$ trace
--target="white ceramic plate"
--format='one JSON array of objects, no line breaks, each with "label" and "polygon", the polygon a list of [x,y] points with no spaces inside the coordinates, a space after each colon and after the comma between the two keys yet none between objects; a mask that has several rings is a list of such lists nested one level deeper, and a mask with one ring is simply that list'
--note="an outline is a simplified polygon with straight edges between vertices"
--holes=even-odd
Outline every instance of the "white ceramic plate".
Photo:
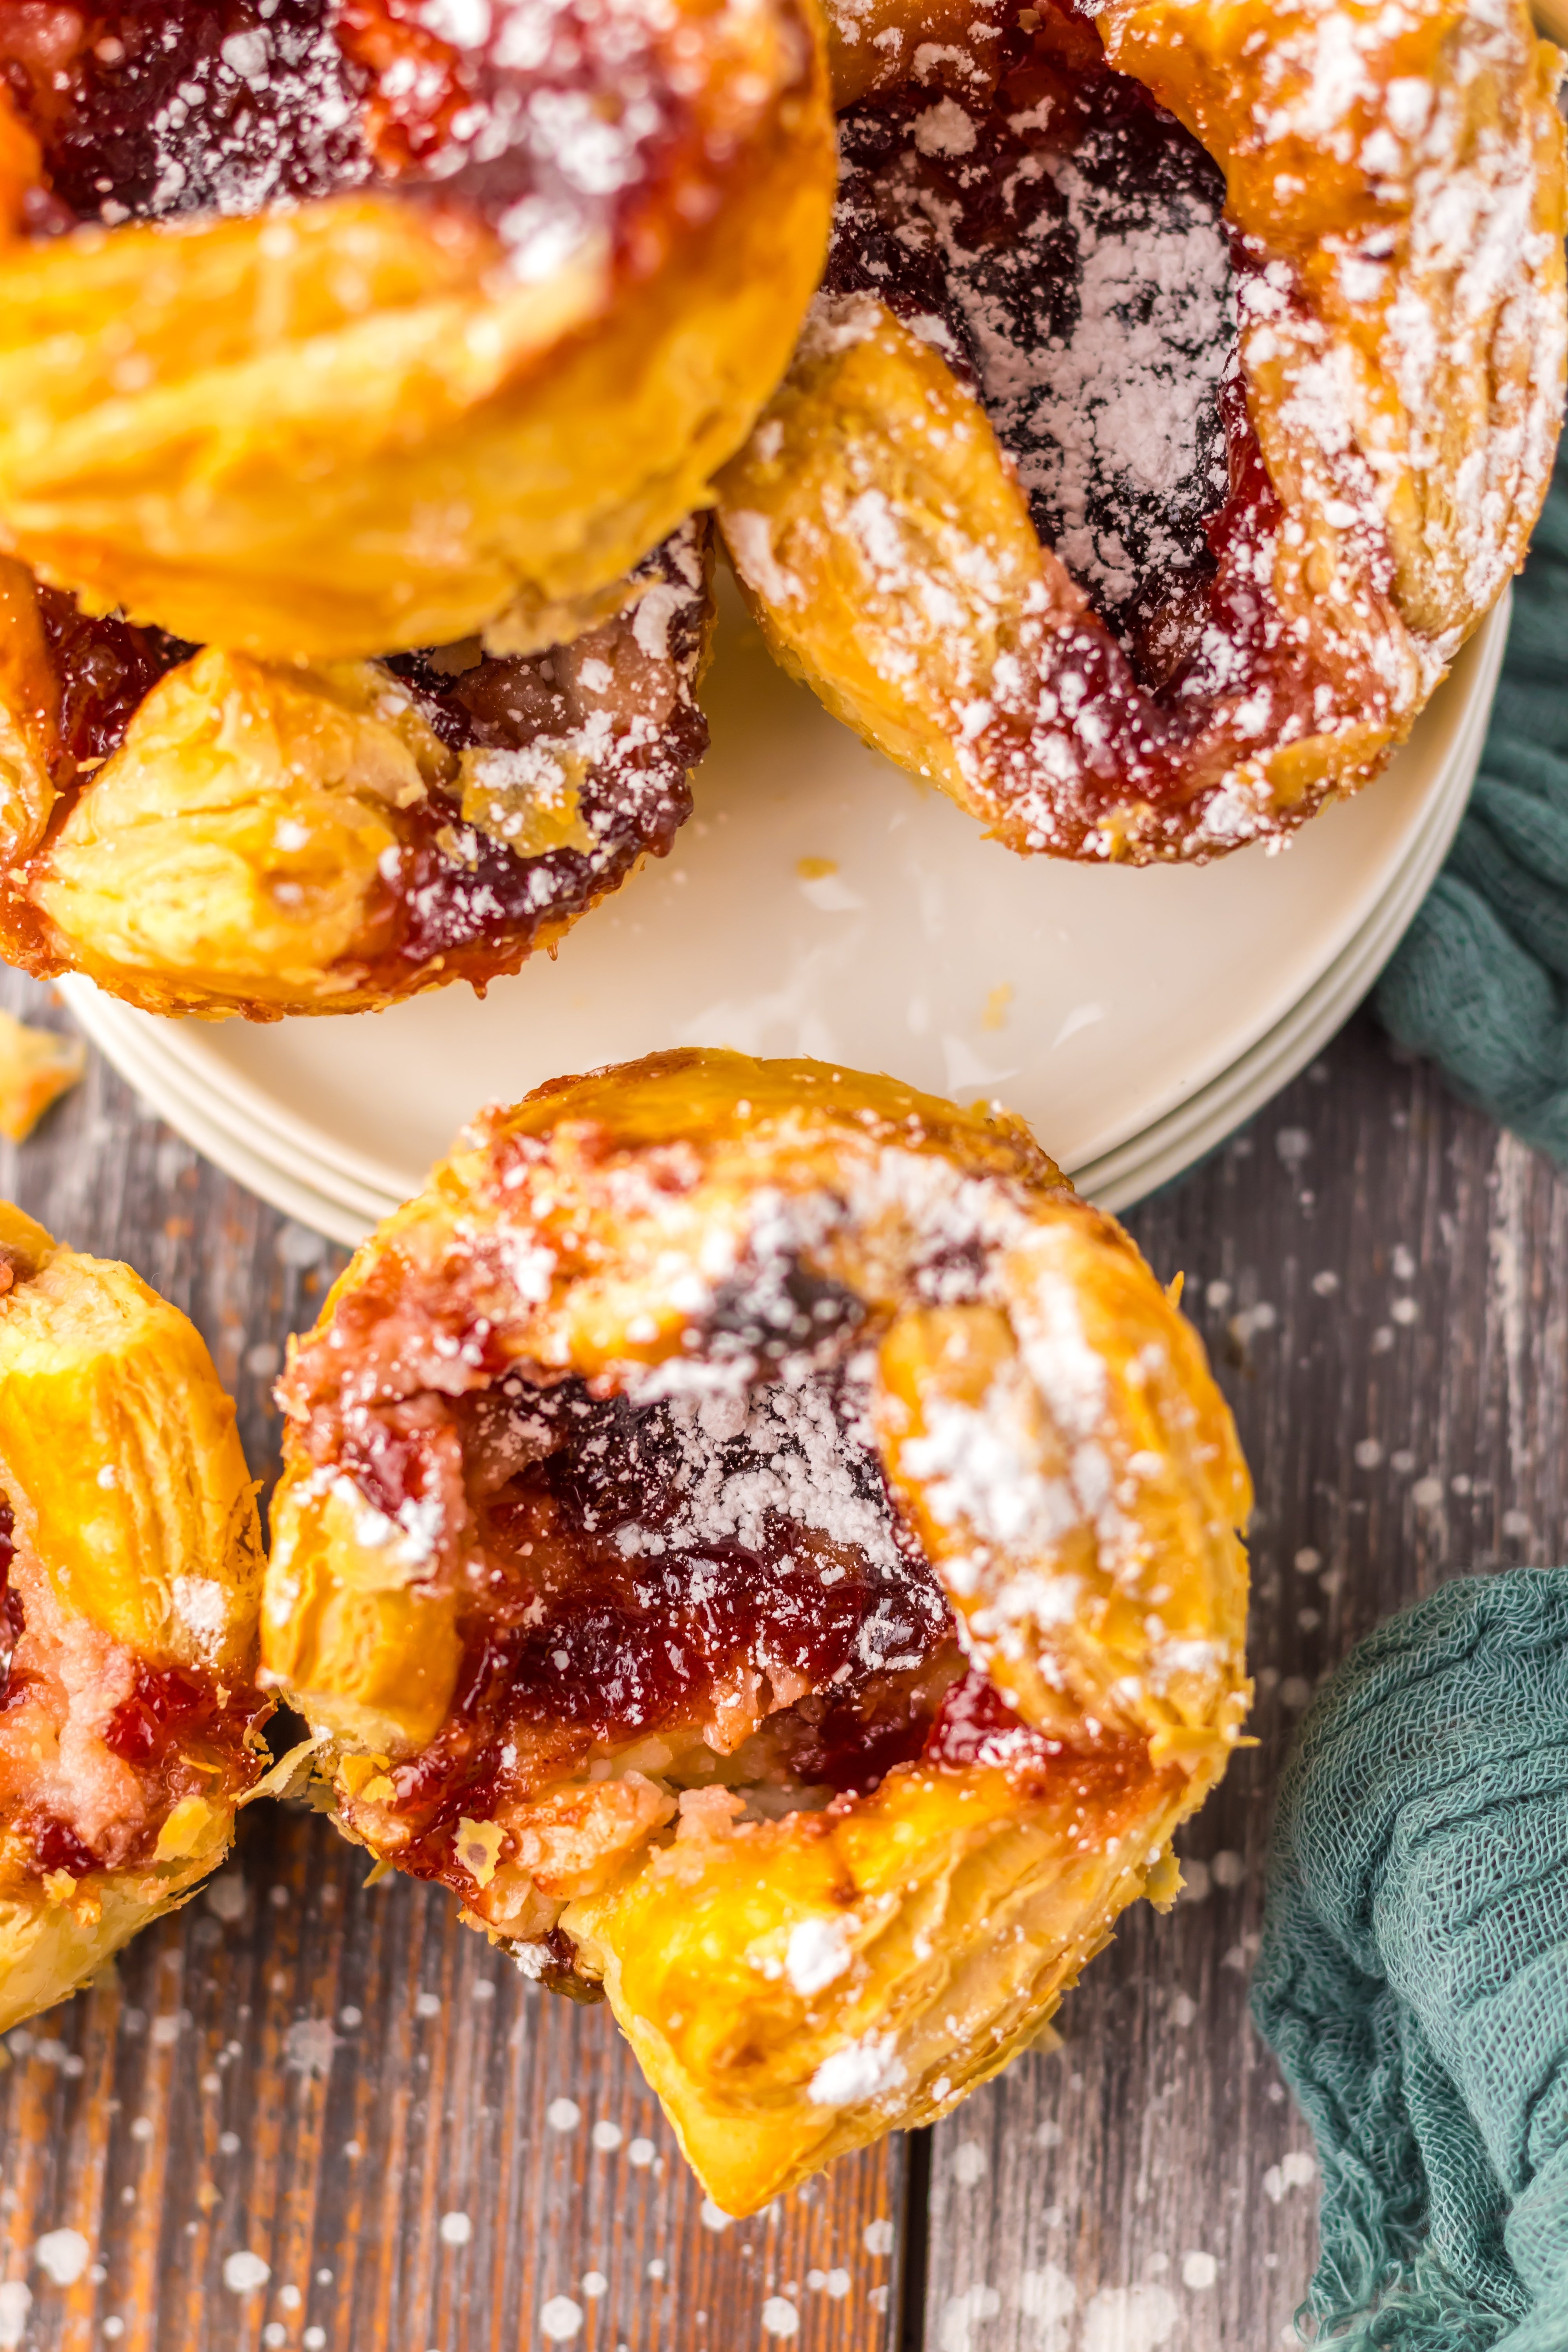
[{"label": "white ceramic plate", "polygon": [[1442,863],[1463,815],[1485,739],[1490,703],[1506,635],[1502,629],[1488,656],[1486,698],[1476,698],[1439,794],[1436,795],[1405,864],[1362,929],[1296,1006],[1237,1063],[1117,1150],[1072,1172],[1084,1194],[1109,1209],[1123,1208],[1174,1177],[1221,1141],[1289,1081],[1336,1033],[1373,985],[1412,921]]},{"label": "white ceramic plate", "polygon": [[1473,774],[1507,630],[1503,608],[1479,632],[1384,780],[1312,823],[1282,855],[1248,850],[1205,869],[1107,870],[1020,859],[983,837],[970,818],[864,748],[776,668],[732,604],[706,688],[714,748],[697,778],[697,811],[668,861],[647,867],[567,938],[554,964],[542,958],[479,1001],[454,987],[383,1014],[252,1024],[171,1023],[131,1012],[77,979],[65,983],[75,1012],[111,1060],[201,1150],[289,1213],[348,1240],[410,1192],[479,1103],[517,1097],[544,1078],[677,1044],[711,1044],[893,1070],[913,1084],[963,1099],[999,1093],[1097,1197],[1123,1203],[1199,1155],[1311,1055],[1376,973],[1439,864]]}]

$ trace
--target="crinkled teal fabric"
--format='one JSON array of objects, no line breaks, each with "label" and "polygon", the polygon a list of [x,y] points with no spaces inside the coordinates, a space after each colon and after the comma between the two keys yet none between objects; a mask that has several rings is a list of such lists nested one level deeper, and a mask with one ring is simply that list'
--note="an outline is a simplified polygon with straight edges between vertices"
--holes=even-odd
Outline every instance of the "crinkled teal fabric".
[{"label": "crinkled teal fabric", "polygon": [[1515,585],[1512,618],[1497,700],[1474,793],[1449,857],[1377,988],[1375,1008],[1394,1039],[1439,1063],[1456,1091],[1531,1143],[1568,1160],[1568,457],[1561,457],[1523,575]]},{"label": "crinkled teal fabric", "polygon": [[1511,1571],[1453,1583],[1362,1642],[1320,1694],[1304,1720],[1280,1790],[1263,1938],[1252,1990],[1252,2010],[1316,2136],[1321,2177],[1321,2262],[1305,2306],[1322,2334],[1371,2352],[1568,2352],[1568,1570]]}]

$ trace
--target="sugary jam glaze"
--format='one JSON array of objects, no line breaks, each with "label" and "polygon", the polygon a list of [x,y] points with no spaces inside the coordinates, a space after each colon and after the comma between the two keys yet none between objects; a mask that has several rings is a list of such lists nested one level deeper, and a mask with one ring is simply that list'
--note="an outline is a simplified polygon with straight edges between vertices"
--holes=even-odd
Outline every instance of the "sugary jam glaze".
[{"label": "sugary jam glaze", "polygon": [[65,1996],[150,1918],[183,1899],[227,1851],[237,1805],[259,1784],[268,1759],[261,1732],[273,1706],[257,1688],[257,1622],[261,1565],[256,1503],[229,1404],[195,1328],[125,1266],[78,1255],[0,1202],[0,2030]]},{"label": "sugary jam glaze", "polygon": [[1551,471],[1563,380],[1562,127],[1551,104],[1556,55],[1535,43],[1524,8],[1414,0],[1375,13],[1327,0],[1286,9],[1110,1],[1081,18],[1049,0],[1018,18],[917,26],[894,8],[843,9],[837,22],[847,164],[827,278],[789,378],[724,483],[721,515],[731,551],[774,648],[872,741],[948,790],[1016,849],[1093,857],[1206,856],[1290,827],[1380,767],[1521,554]]},{"label": "sugary jam glaze", "polygon": [[[1047,2011],[1222,1767],[1241,1719],[1246,1474],[1196,1342],[1117,1227],[1080,1203],[1017,1123],[826,1066],[689,1051],[565,1082],[483,1118],[422,1194],[360,1251],[279,1383],[288,1427],[263,1615],[263,1667],[320,1737],[339,1822],[389,1864],[446,1883],[527,1971],[581,1996],[605,1991],[716,2197],[742,2210],[856,2140],[945,2106]],[[646,1971],[679,1969],[688,1911],[707,1983],[696,2002]]]},{"label": "sugary jam glaze", "polygon": [[[21,242],[0,253],[5,426],[0,436],[0,510],[17,552],[101,609],[262,655],[364,656],[479,626],[514,599],[525,614],[603,590],[699,502],[709,468],[734,446],[776,373],[818,266],[831,185],[830,126],[810,20],[784,0],[147,0],[110,7],[12,0],[0,13],[0,229]],[[780,317],[770,325],[735,272],[773,264]],[[80,382],[58,364],[65,325],[82,337]]]},{"label": "sugary jam glaze", "polygon": [[0,666],[0,706],[10,704],[16,737],[35,747],[33,790],[16,796],[0,893],[0,950],[39,977],[79,969],[149,1011],[240,1011],[254,1017],[367,1009],[458,978],[481,988],[556,939],[650,854],[664,856],[691,806],[689,774],[708,746],[695,690],[710,636],[708,525],[691,520],[637,568],[620,610],[565,645],[526,655],[488,655],[480,637],[365,664],[290,672],[193,647],[159,631],[84,614],[75,599],[10,565],[13,636],[35,649],[26,667]]}]

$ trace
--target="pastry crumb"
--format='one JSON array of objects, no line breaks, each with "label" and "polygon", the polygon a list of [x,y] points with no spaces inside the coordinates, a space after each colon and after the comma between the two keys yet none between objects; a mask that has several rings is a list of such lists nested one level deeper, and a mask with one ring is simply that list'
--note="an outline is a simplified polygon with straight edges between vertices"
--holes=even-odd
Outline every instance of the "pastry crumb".
[{"label": "pastry crumb", "polygon": [[79,1081],[86,1068],[86,1042],[54,1031],[30,1027],[0,1008],[0,1134],[15,1143],[26,1140],[49,1107]]}]

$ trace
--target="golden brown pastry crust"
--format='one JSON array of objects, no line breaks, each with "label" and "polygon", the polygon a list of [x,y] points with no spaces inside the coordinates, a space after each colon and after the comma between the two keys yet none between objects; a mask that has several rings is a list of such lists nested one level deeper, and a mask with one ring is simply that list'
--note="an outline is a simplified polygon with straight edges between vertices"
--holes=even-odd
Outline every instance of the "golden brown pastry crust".
[{"label": "golden brown pastry crust", "polygon": [[[74,970],[147,1012],[258,1017],[374,1010],[455,980],[482,987],[557,940],[649,855],[665,855],[691,805],[688,777],[707,743],[695,693],[711,635],[711,556],[707,520],[694,518],[617,586],[608,616],[541,656],[488,656],[480,639],[386,663],[273,665],[210,646],[196,653],[116,623],[89,625],[56,592],[47,637],[32,574],[0,557],[0,950],[39,978]],[[101,709],[92,681],[121,675],[125,682]]]},{"label": "golden brown pastry crust", "polygon": [[0,2031],[69,1993],[146,1922],[184,1900],[227,1852],[237,1808],[268,1760],[259,1728],[270,1710],[254,1688],[261,1559],[258,1514],[229,1402],[193,1326],[125,1267],[63,1249],[19,1211],[0,1202],[0,1487],[5,1508],[0,1709]]},{"label": "golden brown pastry crust", "polygon": [[79,1083],[85,1072],[87,1055],[85,1041],[56,1031],[25,1024],[8,1013],[0,1012],[0,1133],[14,1143],[25,1140],[55,1101]]},{"label": "golden brown pastry crust", "polygon": [[[0,87],[0,213],[13,232],[0,254],[0,525],[13,551],[90,605],[267,658],[346,659],[462,638],[510,606],[526,618],[614,582],[700,504],[780,373],[820,268],[833,194],[833,133],[815,17],[798,0],[682,0],[622,27],[647,52],[637,70],[675,127],[636,167],[623,159],[599,185],[629,191],[552,263],[542,244],[514,268],[510,246],[458,192],[430,204],[398,194],[398,172],[463,163],[464,108],[450,103],[417,156],[402,155],[391,73],[370,106],[378,180],[251,217],[134,220],[31,240],[20,232],[43,175],[37,148]],[[433,37],[398,0],[361,0],[358,57],[380,74],[413,42],[425,69],[462,88],[480,71],[473,57]],[[611,76],[609,122],[640,103]]]},{"label": "golden brown pastry crust", "polygon": [[[1079,1201],[1016,1120],[822,1065],[684,1051],[557,1084],[482,1119],[429,1185],[355,1255],[280,1385],[289,1423],[263,1613],[264,1667],[326,1741],[339,1823],[382,1857],[453,1885],[468,1917],[551,1982],[602,1985],[705,2183],[726,2209],[748,2211],[846,2148],[942,2112],[1023,2046],[1136,1895],[1174,1892],[1169,1838],[1221,1773],[1244,1711],[1246,1466],[1196,1339],[1115,1223]],[[921,1582],[944,1627],[894,1659],[914,1728],[895,1763],[810,1794],[776,1760],[792,1709],[821,1707],[860,1653],[786,1643],[782,1619],[716,1681],[595,1731],[573,1728],[574,1608],[600,1622],[607,1559],[668,1555],[680,1519],[657,1517],[660,1454],[637,1455],[638,1422],[608,1422],[564,1476],[605,1553],[562,1558],[556,1506],[528,1502],[530,1464],[640,1400],[728,1443],[749,1398],[801,1397],[843,1349],[866,1401],[859,1465],[900,1507],[905,1549],[886,1606]],[[766,1626],[805,1548],[830,1594],[857,1571],[840,1524],[797,1506],[774,1570],[750,1570],[748,1621]],[[782,1494],[793,1475],[789,1414],[773,1420],[738,1488]],[[498,1524],[536,1583],[521,1617],[491,1618]],[[581,1501],[608,1450],[631,1462],[632,1521]],[[595,1690],[637,1688],[637,1657],[598,1649]],[[487,1716],[497,1688],[533,1674],[529,1642],[544,1645],[522,1714]],[[801,1473],[815,1496],[842,1490],[854,1462],[837,1454]],[[702,1571],[700,1612],[723,1610],[717,1565]]]},{"label": "golden brown pastry crust", "polygon": [[[1232,481],[1212,605],[1218,635],[1171,688],[1142,688],[1055,552],[1041,544],[1015,470],[980,404],[937,352],[869,292],[819,300],[788,379],[721,483],[721,522],[746,593],[777,656],[869,741],[941,786],[1016,850],[1100,858],[1206,857],[1290,828],[1378,772],[1521,559],[1548,483],[1561,413],[1564,345],[1563,124],[1552,101],[1561,59],[1534,36],[1523,0],[1499,8],[1426,0],[1393,13],[1353,0],[1215,7],[1209,0],[1106,0],[1093,14],[1107,61],[1170,108],[1223,168],[1237,260],[1246,425],[1232,418]],[[997,44],[904,40],[887,9],[872,12],[886,44],[872,63],[856,9],[838,16],[834,66],[846,98],[887,81],[889,56],[984,106]],[[1037,42],[1077,37],[1047,6]]]}]

